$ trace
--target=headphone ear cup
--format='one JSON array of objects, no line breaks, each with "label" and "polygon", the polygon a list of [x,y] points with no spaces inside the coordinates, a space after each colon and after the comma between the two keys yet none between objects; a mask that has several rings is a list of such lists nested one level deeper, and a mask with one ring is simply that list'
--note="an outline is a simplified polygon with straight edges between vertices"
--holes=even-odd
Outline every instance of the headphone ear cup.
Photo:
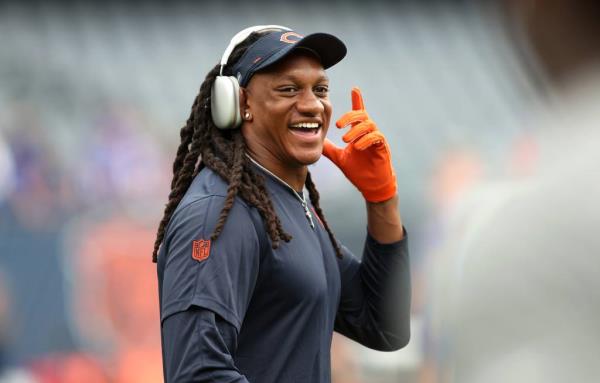
[{"label": "headphone ear cup", "polygon": [[238,127],[242,121],[240,112],[239,101],[239,84],[236,78],[231,76],[217,76],[213,84],[211,91],[211,113],[214,124],[220,129],[233,129]]}]

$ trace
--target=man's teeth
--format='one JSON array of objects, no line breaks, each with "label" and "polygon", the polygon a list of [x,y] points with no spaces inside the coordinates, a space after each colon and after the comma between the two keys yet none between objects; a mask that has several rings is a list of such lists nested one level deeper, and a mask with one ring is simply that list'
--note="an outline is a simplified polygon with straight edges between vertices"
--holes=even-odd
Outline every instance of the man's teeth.
[{"label": "man's teeth", "polygon": [[316,129],[320,127],[320,124],[318,123],[310,123],[306,122],[308,123],[300,123],[291,125],[292,128],[297,128],[312,129]]}]

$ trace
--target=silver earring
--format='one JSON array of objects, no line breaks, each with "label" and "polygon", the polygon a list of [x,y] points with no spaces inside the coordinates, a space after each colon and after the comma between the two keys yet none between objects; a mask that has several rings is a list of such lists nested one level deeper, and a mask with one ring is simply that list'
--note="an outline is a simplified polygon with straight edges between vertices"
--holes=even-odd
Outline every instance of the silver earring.
[{"label": "silver earring", "polygon": [[244,115],[244,119],[246,120],[250,120],[251,116],[251,115],[247,110]]}]

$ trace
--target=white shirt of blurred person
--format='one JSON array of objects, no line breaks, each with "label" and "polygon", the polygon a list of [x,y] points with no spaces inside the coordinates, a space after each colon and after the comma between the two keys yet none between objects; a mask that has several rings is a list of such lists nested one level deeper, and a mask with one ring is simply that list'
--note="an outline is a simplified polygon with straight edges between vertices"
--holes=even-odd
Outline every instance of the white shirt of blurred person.
[{"label": "white shirt of blurred person", "polygon": [[[550,73],[560,86],[552,96],[547,109],[536,116],[539,155],[537,169],[531,177],[512,181],[480,198],[481,209],[472,209],[467,225],[449,233],[445,259],[435,265],[434,278],[433,332],[439,347],[442,382],[479,382],[596,382],[600,376],[600,332],[597,325],[600,314],[600,236],[596,233],[600,225],[600,108],[600,68],[597,64],[598,46],[595,51],[577,52],[568,47],[562,48],[573,56],[570,64],[551,59],[562,47],[546,46],[538,53],[542,62],[549,62]],[[539,44],[543,40],[552,44],[564,43],[568,38],[552,39],[552,32],[561,33],[563,19],[565,27],[575,25],[568,15],[581,15],[582,9],[599,11],[600,6],[583,1],[552,1],[553,9],[528,10],[539,14],[527,14],[533,44]],[[543,38],[536,35],[545,22],[549,23],[548,35]],[[576,40],[577,28],[570,30]],[[579,29],[589,33],[589,26]]]}]

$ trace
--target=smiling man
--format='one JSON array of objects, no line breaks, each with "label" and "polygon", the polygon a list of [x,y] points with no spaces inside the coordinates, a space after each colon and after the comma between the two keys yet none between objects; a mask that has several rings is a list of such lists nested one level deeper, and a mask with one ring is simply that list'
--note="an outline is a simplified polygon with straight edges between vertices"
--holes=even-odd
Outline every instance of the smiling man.
[{"label": "smiling man", "polygon": [[309,51],[300,49],[288,57],[254,76],[244,91],[246,121],[242,126],[242,133],[246,140],[249,155],[259,163],[280,177],[296,190],[301,191],[305,183],[308,165],[315,163],[321,156],[324,142],[332,112],[332,107],[328,97],[329,82],[318,58]]},{"label": "smiling man", "polygon": [[[235,35],[221,62],[207,76],[194,103],[190,117],[180,133],[182,141],[175,160],[171,194],[157,236],[154,254],[158,269],[164,373],[166,382],[330,382],[331,336],[334,330],[368,347],[380,350],[396,350],[406,345],[409,337],[410,281],[406,239],[398,209],[397,187],[387,142],[365,110],[359,89],[352,89],[352,109],[336,123],[341,128],[352,126],[343,138],[348,145],[341,149],[325,138],[333,111],[328,96],[329,82],[324,70],[342,60],[347,50],[342,42],[330,34],[316,33],[305,37],[282,26],[252,27]],[[319,205],[319,195],[306,166],[316,162],[324,152],[365,196],[367,211],[367,232],[362,262],[336,241]],[[222,95],[235,96],[223,101]]]}]

